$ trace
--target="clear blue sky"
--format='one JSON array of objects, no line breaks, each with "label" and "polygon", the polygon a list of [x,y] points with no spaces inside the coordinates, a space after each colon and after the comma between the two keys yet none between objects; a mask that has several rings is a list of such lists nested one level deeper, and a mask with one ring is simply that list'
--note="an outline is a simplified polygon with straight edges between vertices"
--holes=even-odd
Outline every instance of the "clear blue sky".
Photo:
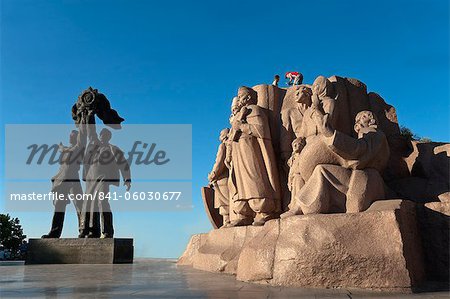
[{"label": "clear blue sky", "polygon": [[[450,141],[449,122],[449,5],[447,0],[399,1],[163,1],[87,1],[1,0],[1,125],[13,123],[71,123],[70,109],[79,93],[90,85],[105,93],[129,124],[180,123],[193,124],[193,174],[194,208],[191,212],[153,213],[116,213],[115,224],[117,237],[135,237],[136,256],[175,257],[181,254],[191,234],[210,231],[211,227],[204,213],[199,191],[215,159],[218,132],[228,123],[230,101],[239,86],[271,82],[274,74],[292,70],[302,71],[306,83],[311,83],[317,75],[337,75],[358,78],[396,107],[400,124],[410,128],[419,135],[438,141]],[[37,237],[49,231],[51,212],[45,213],[12,213],[21,219],[27,236]],[[72,208],[62,236],[71,237],[76,236],[76,220]]]}]

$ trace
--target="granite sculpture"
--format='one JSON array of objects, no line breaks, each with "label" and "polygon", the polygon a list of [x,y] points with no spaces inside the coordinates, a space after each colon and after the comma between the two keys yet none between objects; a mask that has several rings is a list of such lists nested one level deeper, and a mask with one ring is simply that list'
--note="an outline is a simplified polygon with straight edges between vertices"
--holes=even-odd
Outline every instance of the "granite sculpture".
[{"label": "granite sculpture", "polygon": [[[448,170],[450,151],[450,144],[413,142],[401,135],[395,108],[385,102],[381,96],[368,90],[364,82],[351,78],[318,76],[311,84],[300,83],[288,88],[280,88],[273,84],[239,88],[238,95],[232,102],[231,128],[227,137],[221,136],[221,147],[225,154],[221,170],[223,183],[227,180],[228,198],[224,199],[221,187],[215,186],[202,192],[207,213],[215,229],[207,234],[194,235],[177,263],[208,271],[234,274],[240,280],[275,285],[305,287],[346,287],[383,290],[414,291],[432,281],[448,282],[449,270],[450,183]],[[267,210],[258,209],[253,198],[265,201]],[[228,200],[229,211],[225,211]]]},{"label": "granite sculpture", "polygon": [[254,225],[262,225],[268,220],[272,218],[278,209],[279,200],[278,173],[272,142],[267,112],[256,104],[256,92],[248,87],[241,87],[238,92],[238,100],[239,112],[233,117],[229,140],[230,144],[232,175],[229,179],[231,181],[230,196],[232,211],[236,218],[229,226]]},{"label": "granite sculpture", "polygon": [[[336,155],[336,160],[340,164],[318,164],[307,181],[297,179],[298,191],[293,193],[289,211],[281,215],[281,217],[304,214],[344,212],[352,213],[365,211],[374,201],[384,199],[384,185],[380,174],[386,166],[389,158],[389,149],[386,137],[381,131],[377,130],[377,122],[372,112],[368,111],[362,111],[357,114],[355,121],[355,130],[358,134],[358,138],[353,138],[331,128],[323,114],[316,112],[315,116],[317,124],[321,133],[320,138],[328,147],[331,152]],[[304,171],[300,166],[303,157],[300,153],[291,168],[297,168],[296,173],[300,174]]]},{"label": "granite sculpture", "polygon": [[208,176],[210,183],[213,187],[214,191],[214,207],[219,210],[219,214],[223,217],[223,225],[226,226],[230,225],[230,216],[228,182],[229,171],[225,161],[226,160],[228,135],[230,130],[227,128],[221,131],[219,139],[221,142],[218,148],[216,159],[215,163],[212,170]]}]

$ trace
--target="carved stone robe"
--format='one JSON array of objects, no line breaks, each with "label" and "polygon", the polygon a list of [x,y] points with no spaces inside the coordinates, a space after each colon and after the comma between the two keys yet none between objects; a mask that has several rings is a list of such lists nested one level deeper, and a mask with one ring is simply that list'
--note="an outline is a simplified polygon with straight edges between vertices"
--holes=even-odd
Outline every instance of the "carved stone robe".
[{"label": "carved stone robe", "polygon": [[301,210],[304,214],[321,213],[352,212],[361,212],[368,208],[373,201],[385,198],[384,183],[380,173],[386,167],[389,157],[389,148],[385,134],[373,128],[364,128],[359,134],[358,139],[349,136],[338,131],[331,137],[320,136],[331,151],[341,158],[339,164],[321,164],[316,166],[311,176],[292,203],[290,209],[295,212]]},{"label": "carved stone robe", "polygon": [[214,207],[219,209],[219,213],[222,215],[229,215],[229,202],[228,181],[228,177],[229,173],[228,169],[225,164],[226,152],[226,143],[221,143],[218,148],[216,159],[212,171],[214,175],[214,178],[212,183],[214,188]]},{"label": "carved stone robe", "polygon": [[271,138],[268,117],[264,109],[256,105],[248,105],[240,111],[247,114],[240,118],[246,122],[241,125],[241,133],[237,140],[231,141],[233,175],[232,177],[236,189],[231,198],[235,201],[247,201],[253,199],[260,199],[279,200],[279,181],[276,160]]}]

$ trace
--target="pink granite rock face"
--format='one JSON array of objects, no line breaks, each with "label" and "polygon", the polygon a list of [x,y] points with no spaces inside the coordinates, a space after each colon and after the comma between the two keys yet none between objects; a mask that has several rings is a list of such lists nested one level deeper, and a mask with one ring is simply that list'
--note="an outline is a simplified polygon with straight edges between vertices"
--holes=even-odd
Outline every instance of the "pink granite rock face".
[{"label": "pink granite rock face", "polygon": [[367,211],[360,213],[298,216],[268,221],[263,227],[248,227],[224,228],[194,237],[179,262],[180,265],[189,265],[202,270],[235,274],[238,280],[282,286],[309,287],[334,287],[406,291],[419,285],[425,278],[421,240],[416,219],[416,208],[414,202],[392,201],[379,202]]},{"label": "pink granite rock face", "polygon": [[282,286],[400,290],[411,290],[426,281],[448,281],[449,275],[450,144],[413,141],[402,135],[395,108],[357,79],[337,76],[318,76],[312,84],[301,84],[284,88],[263,84],[252,87],[241,87],[231,102],[230,128],[222,130],[216,161],[208,177],[210,184],[202,189],[202,195],[207,213],[215,230],[209,233],[194,236],[178,264],[214,272],[235,274],[238,280]]},{"label": "pink granite rock face", "polygon": [[435,201],[450,201],[450,163],[450,144],[439,143],[435,142],[425,143],[414,141],[412,143],[412,153],[403,159],[408,173],[408,176],[390,180],[388,184],[397,194],[399,197],[420,202]]},{"label": "pink granite rock face", "polygon": [[[277,285],[324,287],[386,288],[411,288],[423,278],[422,267],[420,259],[416,259],[415,254],[420,252],[420,244],[409,228],[416,224],[411,209],[406,210],[398,210],[371,212],[345,215],[325,215],[319,218],[313,216],[299,217],[291,217],[281,223],[280,234],[277,246],[273,279],[273,283]],[[412,213],[402,219],[400,213]],[[405,251],[408,247],[415,250],[411,252]]]}]

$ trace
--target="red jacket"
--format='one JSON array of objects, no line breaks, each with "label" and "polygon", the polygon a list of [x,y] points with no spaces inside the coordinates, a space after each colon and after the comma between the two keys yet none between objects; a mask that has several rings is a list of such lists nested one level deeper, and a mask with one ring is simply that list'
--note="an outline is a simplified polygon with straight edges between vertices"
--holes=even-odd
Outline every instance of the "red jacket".
[{"label": "red jacket", "polygon": [[285,77],[285,78],[293,76],[292,77],[298,76],[301,74],[298,72],[286,72]]}]

